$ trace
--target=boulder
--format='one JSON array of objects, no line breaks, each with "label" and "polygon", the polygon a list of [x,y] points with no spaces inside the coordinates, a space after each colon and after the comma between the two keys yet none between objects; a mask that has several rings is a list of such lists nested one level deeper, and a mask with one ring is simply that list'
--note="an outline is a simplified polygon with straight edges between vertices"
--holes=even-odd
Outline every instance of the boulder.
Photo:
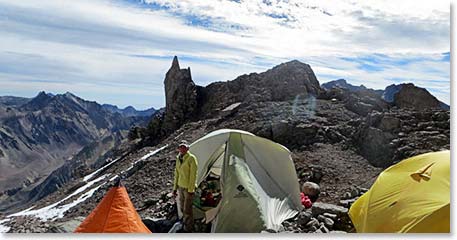
[{"label": "boulder", "polygon": [[320,215],[316,218],[321,222],[324,223],[325,226],[330,229],[333,227],[334,223],[334,221],[330,218],[323,216],[325,215]]},{"label": "boulder", "polygon": [[339,217],[346,215],[347,215],[348,211],[348,209],[344,207],[339,206],[332,204],[320,202],[315,202],[312,207],[311,209],[312,211],[312,215],[315,217],[325,213],[329,213],[337,215]]},{"label": "boulder", "polygon": [[325,224],[321,224],[319,229],[317,230],[319,230],[323,233],[329,233],[329,231],[327,227],[326,228]]},{"label": "boulder", "polygon": [[307,228],[311,228],[312,226],[316,226],[316,228],[319,224],[319,221],[315,218],[311,218],[311,220],[307,223],[305,227]]},{"label": "boulder", "polygon": [[319,185],[313,182],[305,182],[302,186],[302,192],[306,195],[313,201],[317,200],[318,197],[320,193],[320,189]]},{"label": "boulder", "polygon": [[333,220],[336,220],[337,219],[337,215],[335,214],[329,213],[325,213],[322,215]]},{"label": "boulder", "polygon": [[399,130],[401,126],[401,120],[395,117],[387,115],[385,115],[380,121],[379,125],[379,129],[383,130],[384,131],[391,132],[397,130]]},{"label": "boulder", "polygon": [[320,225],[314,225],[308,228],[308,232],[315,232],[318,228],[319,227],[316,227]]},{"label": "boulder", "polygon": [[308,211],[301,211],[298,216],[297,220],[297,224],[302,226],[306,226],[306,224],[310,221],[312,217],[312,213]]},{"label": "boulder", "polygon": [[360,195],[360,192],[358,188],[354,186],[351,186],[350,188],[351,198],[356,197]]},{"label": "boulder", "polygon": [[375,105],[374,107],[373,105],[368,103],[362,102],[358,99],[352,99],[346,103],[345,106],[348,110],[352,111],[360,115],[365,116],[369,113],[374,109],[375,109]]},{"label": "boulder", "polygon": [[361,155],[365,157],[373,166],[382,167],[389,166],[392,162],[392,158],[394,154],[395,149],[388,144],[395,138],[393,134],[386,132],[384,132],[380,129],[371,126],[362,130],[360,136],[358,140],[358,144]]},{"label": "boulder", "polygon": [[342,197],[343,200],[348,199],[352,198],[351,197],[351,193],[349,192],[345,192]]},{"label": "boulder", "polygon": [[[319,129],[319,125],[314,123],[302,123],[294,121],[280,120],[272,123],[271,128],[271,139],[288,147],[307,145],[311,144],[317,141],[318,139],[316,136]],[[293,138],[290,136],[294,136]]]},{"label": "boulder", "polygon": [[343,134],[340,133],[341,129],[343,133],[346,133],[347,129],[348,128],[344,128],[338,129],[335,127],[325,127],[324,130],[325,136],[329,142],[334,143],[340,142],[341,141],[345,139],[345,135],[344,137]]}]

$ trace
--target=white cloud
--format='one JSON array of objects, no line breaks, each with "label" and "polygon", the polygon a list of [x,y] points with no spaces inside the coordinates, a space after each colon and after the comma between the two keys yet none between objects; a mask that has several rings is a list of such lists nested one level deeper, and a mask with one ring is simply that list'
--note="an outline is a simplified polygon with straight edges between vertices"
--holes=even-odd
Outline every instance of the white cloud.
[{"label": "white cloud", "polygon": [[[345,0],[323,1],[266,1],[254,0],[237,2],[224,0],[189,0],[171,1],[165,0],[145,1],[167,7],[162,9],[151,9],[147,5],[105,0],[95,1],[82,0],[65,2],[46,0],[38,2],[30,0],[18,1],[0,1],[0,66],[0,82],[4,92],[49,90],[62,92],[71,91],[100,102],[108,101],[123,106],[130,104],[144,108],[151,105],[158,107],[163,106],[163,78],[173,55],[183,56],[181,66],[191,66],[193,76],[197,83],[205,85],[213,81],[230,80],[241,74],[264,70],[282,62],[295,58],[311,64],[321,81],[329,80],[330,76],[350,78],[367,86],[384,86],[396,77],[409,78],[426,87],[444,88],[449,78],[449,63],[439,62],[439,53],[449,52],[449,5],[448,1],[420,2],[410,0],[400,1],[359,1]],[[386,63],[383,71],[373,73],[360,69],[357,63],[345,61],[340,57],[357,57],[369,55],[375,53],[382,53],[395,58],[425,57],[429,60],[402,67]],[[426,80],[438,79],[443,81],[438,84]],[[41,84],[37,79],[49,81]],[[135,97],[128,98],[129,93]]]},{"label": "white cloud", "polygon": [[[330,51],[334,54],[351,55],[366,53],[373,53],[375,45],[377,52],[386,53],[402,53],[414,51],[418,53],[432,53],[449,51],[449,3],[445,1],[421,4],[416,1],[352,1],[348,0],[320,1],[316,0],[306,1],[271,1],[253,0],[236,2],[232,1],[194,0],[173,1],[169,0],[146,0],[146,2],[155,3],[168,7],[171,12],[207,18],[218,26],[223,22],[222,26],[239,25],[243,27],[235,34],[251,36],[257,45],[256,53],[281,57],[326,54]],[[433,42],[424,42],[423,36],[434,35]],[[423,38],[413,39],[418,34]],[[270,15],[280,16],[274,19]],[[401,34],[395,31],[402,30]]]}]

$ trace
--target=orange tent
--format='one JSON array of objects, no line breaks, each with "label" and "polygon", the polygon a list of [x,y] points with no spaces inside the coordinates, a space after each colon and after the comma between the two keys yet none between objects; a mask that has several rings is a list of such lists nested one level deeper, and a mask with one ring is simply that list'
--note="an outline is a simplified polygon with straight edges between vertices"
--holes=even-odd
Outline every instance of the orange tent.
[{"label": "orange tent", "polygon": [[113,186],[97,206],[90,214],[78,227],[74,232],[77,233],[151,233],[151,231],[145,226],[132,203],[129,197],[125,187],[120,185],[120,180],[114,187]]}]

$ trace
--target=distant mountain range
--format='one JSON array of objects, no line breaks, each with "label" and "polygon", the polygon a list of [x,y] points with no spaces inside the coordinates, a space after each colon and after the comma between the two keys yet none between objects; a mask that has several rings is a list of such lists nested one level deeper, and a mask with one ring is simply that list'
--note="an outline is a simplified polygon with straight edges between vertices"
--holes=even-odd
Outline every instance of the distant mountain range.
[{"label": "distant mountain range", "polygon": [[[385,101],[392,104],[395,100],[395,95],[400,92],[403,88],[408,89],[412,89],[408,91],[414,91],[415,94],[418,93],[422,96],[414,101],[419,101],[419,99],[427,102],[431,106],[437,106],[445,110],[450,110],[450,106],[440,101],[426,90],[426,89],[418,87],[411,83],[393,84],[388,86],[383,90],[377,90],[365,87],[364,85],[356,86],[349,83],[344,79],[339,79],[337,80],[330,81],[321,85],[324,89],[328,90],[334,88],[340,88],[349,90],[354,92],[367,91],[377,94]],[[423,104],[420,105],[423,106]]]},{"label": "distant mountain range", "polygon": [[[129,117],[133,116],[148,117],[152,116],[155,112],[157,110],[152,107],[148,109],[144,110],[138,110],[131,106],[127,106],[127,107],[122,109],[115,105],[107,104],[100,105],[106,110],[112,113],[119,113]],[[12,107],[19,107],[32,100],[36,101],[36,97],[34,98],[30,98],[11,96],[0,96],[0,105]],[[45,95],[51,97],[56,96],[51,93],[40,92],[41,96]],[[68,92],[62,95],[74,95]]]},{"label": "distant mountain range", "polygon": [[64,165],[73,158],[79,158],[81,163],[77,167],[90,169],[90,165],[97,165],[99,160],[103,164],[105,159],[97,159],[126,138],[129,130],[134,126],[141,126],[146,124],[155,111],[153,108],[143,111],[138,111],[131,107],[120,109],[112,105],[101,105],[96,102],[82,99],[69,92],[55,95],[50,93],[40,92],[35,98],[27,98],[8,96],[0,97],[0,201],[19,191],[30,191],[39,184],[53,171]]},{"label": "distant mountain range", "polygon": [[153,115],[156,111],[156,109],[152,108],[151,108],[144,110],[136,110],[134,107],[130,106],[125,107],[127,108],[121,109],[116,106],[117,105],[106,104],[102,104],[102,107],[109,111],[113,113],[118,113],[122,114],[126,116],[134,116],[149,117]]},{"label": "distant mountain range", "polygon": [[17,107],[22,105],[30,101],[30,98],[19,97],[11,96],[0,96],[0,105],[11,106]]},{"label": "distant mountain range", "polygon": [[352,91],[353,91],[372,90],[382,95],[383,91],[384,90],[375,90],[367,88],[364,85],[356,86],[349,83],[344,79],[337,79],[339,80],[335,80],[325,83],[321,84],[322,88],[327,89],[335,88],[336,87],[346,89]]}]

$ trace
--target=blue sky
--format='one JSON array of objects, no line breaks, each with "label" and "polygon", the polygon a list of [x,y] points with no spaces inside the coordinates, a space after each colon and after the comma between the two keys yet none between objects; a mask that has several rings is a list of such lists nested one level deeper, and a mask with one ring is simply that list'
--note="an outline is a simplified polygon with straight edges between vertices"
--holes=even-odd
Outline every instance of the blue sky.
[{"label": "blue sky", "polygon": [[264,71],[283,62],[296,59],[310,64],[321,83],[343,77],[353,84],[379,89],[391,84],[410,82],[427,89],[444,102],[450,103],[450,22],[449,1],[420,2],[412,0],[395,1],[311,0],[252,0],[248,1],[212,0],[185,0],[175,1],[161,0],[125,1],[103,0],[55,1],[0,1],[0,95],[10,95],[32,97],[42,90],[55,93],[71,92],[86,99],[125,107],[129,105],[142,109],[152,106],[158,108],[164,105],[163,80],[173,56],[179,56],[181,67],[191,67],[193,79],[197,84],[206,85],[212,82],[231,80],[245,73]]}]

